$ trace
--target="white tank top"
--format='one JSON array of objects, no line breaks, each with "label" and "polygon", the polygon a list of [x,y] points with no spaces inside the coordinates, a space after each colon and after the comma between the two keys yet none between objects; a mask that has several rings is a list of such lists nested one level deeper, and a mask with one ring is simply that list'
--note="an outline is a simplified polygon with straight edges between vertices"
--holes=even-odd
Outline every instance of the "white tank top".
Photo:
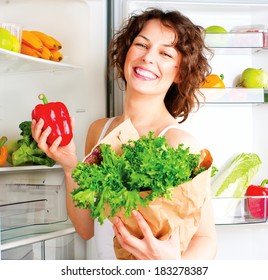
[{"label": "white tank top", "polygon": [[[95,218],[94,225],[94,232],[95,232],[94,236],[98,258],[101,260],[109,260],[116,259],[116,258],[113,247],[113,242],[114,232],[112,228],[112,223],[107,219],[104,220],[104,224],[100,225],[98,221]],[[99,143],[103,138],[112,122],[116,117],[112,117],[114,118],[109,118],[109,119],[105,124],[98,140]],[[169,125],[161,131],[161,133],[157,136],[164,136],[165,134],[169,129],[174,128],[178,129],[180,128],[176,125]]]}]

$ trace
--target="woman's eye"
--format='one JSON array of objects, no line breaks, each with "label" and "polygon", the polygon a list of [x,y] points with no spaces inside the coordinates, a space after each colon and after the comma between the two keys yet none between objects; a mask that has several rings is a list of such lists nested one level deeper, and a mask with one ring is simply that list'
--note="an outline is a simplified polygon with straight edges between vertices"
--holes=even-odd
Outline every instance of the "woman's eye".
[{"label": "woman's eye", "polygon": [[148,48],[147,47],[145,44],[141,43],[136,43],[136,47],[137,46],[144,48]]},{"label": "woman's eye", "polygon": [[172,58],[172,55],[166,52],[161,53],[165,56],[168,56],[166,57]]}]

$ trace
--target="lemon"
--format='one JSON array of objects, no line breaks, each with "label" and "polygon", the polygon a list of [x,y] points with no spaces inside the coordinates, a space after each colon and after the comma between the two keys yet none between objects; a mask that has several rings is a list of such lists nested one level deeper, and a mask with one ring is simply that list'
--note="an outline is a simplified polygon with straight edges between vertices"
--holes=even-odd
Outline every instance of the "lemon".
[{"label": "lemon", "polygon": [[11,50],[12,46],[12,40],[11,33],[7,30],[3,28],[0,28],[0,48],[6,49],[7,50]]},{"label": "lemon", "polygon": [[21,46],[19,41],[17,37],[13,35],[11,35],[12,41],[12,46],[11,51],[19,53],[17,52],[21,52],[20,51]]}]

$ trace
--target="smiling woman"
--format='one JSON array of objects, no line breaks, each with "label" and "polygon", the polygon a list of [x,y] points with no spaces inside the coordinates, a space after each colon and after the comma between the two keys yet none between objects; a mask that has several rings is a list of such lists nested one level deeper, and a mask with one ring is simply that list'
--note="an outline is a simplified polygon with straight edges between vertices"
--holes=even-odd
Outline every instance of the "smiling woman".
[{"label": "smiling woman", "polygon": [[[144,26],[142,30],[134,40],[129,49],[126,58],[124,68],[124,76],[127,82],[126,84],[127,88],[126,93],[129,94],[134,91],[141,93],[166,95],[166,90],[176,79],[176,78],[181,60],[181,54],[174,48],[175,35],[173,30],[162,25],[160,21],[156,19],[154,19],[147,22]],[[144,84],[144,81],[148,81],[149,83]]]},{"label": "smiling woman", "polygon": [[[131,123],[139,138],[154,131],[154,137],[165,136],[168,147],[177,149],[182,143],[192,153],[199,153],[203,149],[198,142],[192,135],[181,129],[180,124],[186,120],[198,101],[197,92],[200,85],[210,73],[210,67],[205,53],[209,52],[204,42],[204,29],[194,24],[186,17],[177,11],[163,11],[159,9],[149,9],[137,14],[133,14],[116,34],[111,42],[109,50],[110,66],[116,69],[118,74],[117,78],[124,81],[126,92],[123,114],[112,118],[105,118],[94,121],[89,127],[85,146],[85,154],[88,155],[102,140],[110,136],[116,130],[120,130],[117,141],[133,130],[129,129]],[[122,248],[138,259],[209,259],[214,258],[216,251],[216,240],[210,191],[210,178],[209,173],[202,188],[197,188],[198,192],[197,196],[204,202],[200,208],[201,217],[185,248],[181,250],[180,245],[185,238],[179,228],[170,231],[168,236],[165,240],[161,240],[153,234],[149,221],[138,211],[132,211],[132,217],[137,223],[142,235],[139,239],[130,232],[118,216],[113,220],[113,225],[108,221],[101,225],[90,217],[90,210],[77,208],[73,202],[71,193],[79,187],[72,177],[72,172],[79,163],[75,151],[74,140],[64,147],[60,147],[60,139],[56,139],[51,146],[46,143],[50,131],[46,129],[42,133],[43,121],[33,122],[32,129],[33,136],[43,150],[52,158],[62,165],[65,172],[68,214],[78,233],[85,239],[95,236],[97,253],[100,259],[114,259],[113,239],[115,235]],[[156,154],[157,150],[151,153],[152,162]],[[190,200],[185,193],[185,201]],[[128,127],[122,125],[128,123]]]}]

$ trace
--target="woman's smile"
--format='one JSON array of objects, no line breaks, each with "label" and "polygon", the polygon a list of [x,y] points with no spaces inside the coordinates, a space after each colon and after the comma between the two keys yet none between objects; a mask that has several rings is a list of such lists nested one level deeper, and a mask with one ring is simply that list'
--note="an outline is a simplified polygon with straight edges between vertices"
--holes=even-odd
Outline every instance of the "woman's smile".
[{"label": "woman's smile", "polygon": [[136,77],[141,78],[145,80],[154,80],[158,78],[158,76],[152,72],[144,68],[140,67],[134,67],[134,72]]}]

